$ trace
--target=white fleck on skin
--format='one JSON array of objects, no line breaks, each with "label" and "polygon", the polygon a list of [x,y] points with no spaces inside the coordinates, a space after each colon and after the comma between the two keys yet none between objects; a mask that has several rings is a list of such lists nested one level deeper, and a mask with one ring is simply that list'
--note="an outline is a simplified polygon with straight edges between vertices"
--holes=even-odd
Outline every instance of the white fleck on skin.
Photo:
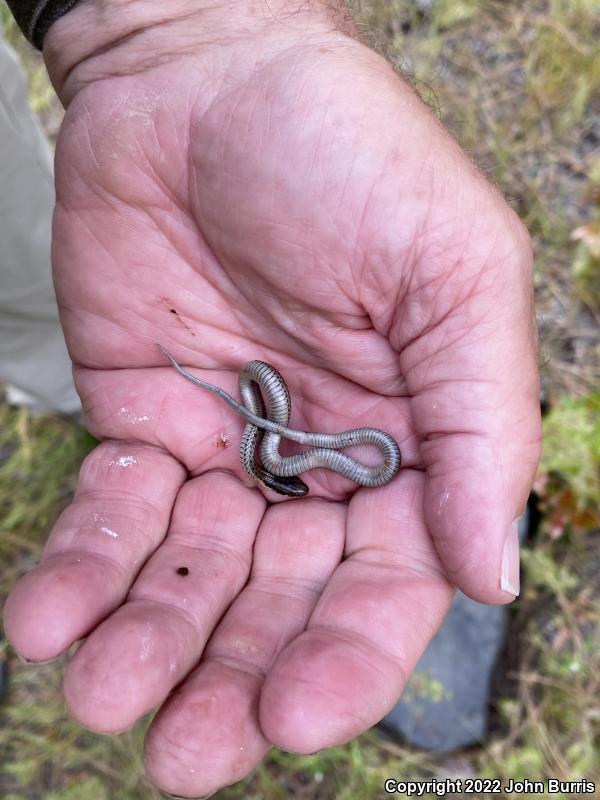
[{"label": "white fleck on skin", "polygon": [[102,513],[94,513],[91,515],[93,526],[98,528],[100,532],[113,538],[118,538],[120,535],[106,524],[109,522],[107,515]]},{"label": "white fleck on skin", "polygon": [[131,118],[136,117],[141,118],[141,124],[146,128],[150,128],[152,124],[151,120],[148,117],[147,113],[143,110],[138,110],[134,109],[129,112],[128,116]]},{"label": "white fleck on skin", "polygon": [[148,659],[150,654],[151,646],[151,639],[152,627],[150,623],[146,623],[144,627],[144,632],[141,639],[140,661],[145,663]]},{"label": "white fleck on skin", "polygon": [[150,117],[154,111],[160,107],[161,103],[161,98],[157,93],[149,92],[134,99],[136,104],[132,107],[128,107],[122,116],[126,119],[134,117],[142,117],[146,118],[147,124],[150,125],[152,121]]},{"label": "white fleck on skin", "polygon": [[132,412],[127,406],[121,406],[117,412],[119,416],[124,417],[130,422],[135,424],[138,423],[143,423],[151,421],[151,417],[147,415],[137,415]]},{"label": "white fleck on skin", "polygon": [[118,538],[119,534],[116,532],[107,527],[101,527],[100,530],[107,535],[111,536],[113,538]]},{"label": "white fleck on skin", "polygon": [[450,497],[451,492],[449,488],[446,488],[441,491],[437,512],[437,515],[440,516],[444,513],[446,506]]},{"label": "white fleck on skin", "polygon": [[112,460],[109,462],[109,466],[117,466],[123,468],[127,468],[136,464],[139,463],[139,459],[137,457],[130,455],[126,456],[122,456],[115,460]]}]

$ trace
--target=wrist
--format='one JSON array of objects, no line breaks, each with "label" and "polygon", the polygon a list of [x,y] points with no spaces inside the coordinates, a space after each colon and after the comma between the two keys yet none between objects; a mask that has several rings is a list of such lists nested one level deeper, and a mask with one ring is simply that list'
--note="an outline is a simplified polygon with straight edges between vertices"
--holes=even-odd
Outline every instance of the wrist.
[{"label": "wrist", "polygon": [[201,56],[204,50],[243,45],[243,53],[248,54],[251,41],[267,40],[273,52],[289,46],[292,41],[303,42],[336,33],[357,37],[357,31],[343,0],[268,0],[180,0],[172,0],[167,5],[153,0],[81,0],[74,8],[52,25],[45,38],[43,52],[48,72],[58,94],[66,106],[81,88],[103,78],[134,74],[178,57]]}]

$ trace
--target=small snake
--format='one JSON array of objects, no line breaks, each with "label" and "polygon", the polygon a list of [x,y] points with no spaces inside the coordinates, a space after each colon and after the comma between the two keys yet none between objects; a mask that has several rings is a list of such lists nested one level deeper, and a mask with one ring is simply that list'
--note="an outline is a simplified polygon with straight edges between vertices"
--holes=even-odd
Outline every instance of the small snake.
[{"label": "small snake", "polygon": [[[296,474],[316,468],[330,469],[362,486],[375,487],[386,484],[397,474],[401,463],[400,448],[394,439],[386,432],[373,428],[360,428],[335,434],[315,433],[294,430],[287,427],[291,411],[291,402],[287,385],[278,371],[269,364],[257,360],[248,362],[240,372],[239,383],[243,406],[222,389],[201,380],[185,370],[164,347],[157,345],[178,373],[193,383],[217,395],[248,420],[242,439],[240,454],[245,471],[265,486],[287,496],[299,497],[308,494],[308,487]],[[366,466],[338,450],[352,445],[371,445],[377,447],[383,455],[383,463],[378,466]],[[278,449],[282,437],[315,448],[292,456],[281,457]],[[267,402],[267,415],[258,388],[263,392]],[[256,462],[257,445],[262,466]]]}]

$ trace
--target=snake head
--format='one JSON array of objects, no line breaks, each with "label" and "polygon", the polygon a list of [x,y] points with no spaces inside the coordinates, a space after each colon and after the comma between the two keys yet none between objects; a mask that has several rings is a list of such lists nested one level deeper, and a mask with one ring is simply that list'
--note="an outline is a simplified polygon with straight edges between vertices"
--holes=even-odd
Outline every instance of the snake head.
[{"label": "snake head", "polygon": [[305,497],[309,492],[309,488],[301,479],[295,476],[285,477],[279,477],[265,471],[260,476],[260,480],[267,488],[271,489],[280,494],[292,497]]}]

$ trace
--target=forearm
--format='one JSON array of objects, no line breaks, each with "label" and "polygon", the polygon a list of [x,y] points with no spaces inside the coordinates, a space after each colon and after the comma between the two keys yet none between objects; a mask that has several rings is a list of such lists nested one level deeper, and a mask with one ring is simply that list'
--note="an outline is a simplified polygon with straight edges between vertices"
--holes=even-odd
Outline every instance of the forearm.
[{"label": "forearm", "polygon": [[343,35],[358,36],[344,0],[256,0],[172,0],[167,5],[153,0],[79,0],[71,10],[52,25],[44,38],[43,53],[50,76],[65,105],[82,86],[101,78],[123,74],[131,74],[174,58],[200,54],[202,49],[222,48],[226,51],[228,45],[247,43],[249,53],[253,41],[260,39],[263,49],[267,40],[274,51],[289,46],[290,39],[327,37],[336,31]]}]

